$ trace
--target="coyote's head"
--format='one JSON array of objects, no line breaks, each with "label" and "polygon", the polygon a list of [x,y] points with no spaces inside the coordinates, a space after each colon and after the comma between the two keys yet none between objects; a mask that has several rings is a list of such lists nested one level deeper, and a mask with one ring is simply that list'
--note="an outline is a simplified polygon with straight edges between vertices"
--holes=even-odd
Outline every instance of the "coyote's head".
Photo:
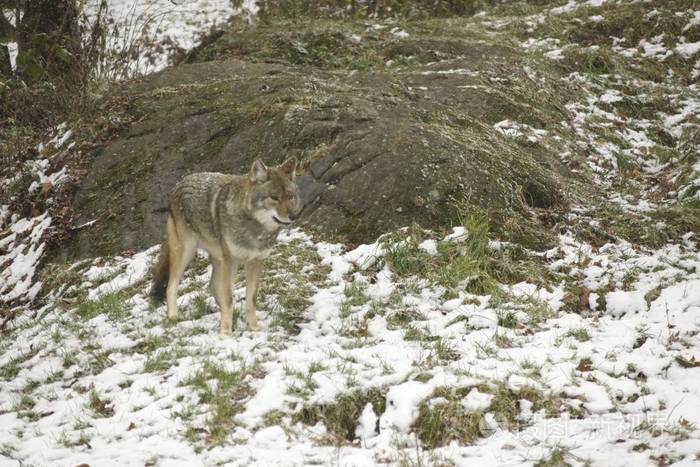
[{"label": "coyote's head", "polygon": [[300,214],[303,206],[295,179],[300,168],[296,158],[291,158],[280,165],[269,169],[261,160],[256,160],[253,164],[249,175],[251,186],[249,201],[249,207],[255,219],[265,226],[268,230],[272,231],[291,224]]}]

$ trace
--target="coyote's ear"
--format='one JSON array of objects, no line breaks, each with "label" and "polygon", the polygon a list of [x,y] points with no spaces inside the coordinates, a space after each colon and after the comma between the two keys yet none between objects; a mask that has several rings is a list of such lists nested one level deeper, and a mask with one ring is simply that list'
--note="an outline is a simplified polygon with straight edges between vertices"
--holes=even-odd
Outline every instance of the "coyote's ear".
[{"label": "coyote's ear", "polygon": [[268,176],[268,169],[263,162],[259,158],[253,162],[250,173],[250,177],[252,181],[257,182],[263,182],[267,180]]},{"label": "coyote's ear", "polygon": [[300,165],[295,157],[291,157],[278,167],[289,176],[291,180],[295,179],[296,175],[299,175],[299,171]]}]

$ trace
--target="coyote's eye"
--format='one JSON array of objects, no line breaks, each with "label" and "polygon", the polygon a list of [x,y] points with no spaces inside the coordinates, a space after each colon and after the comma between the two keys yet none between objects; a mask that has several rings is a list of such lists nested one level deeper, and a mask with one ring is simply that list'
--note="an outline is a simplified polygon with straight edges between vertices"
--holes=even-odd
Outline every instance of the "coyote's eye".
[{"label": "coyote's eye", "polygon": [[270,198],[271,199],[276,202],[280,201],[279,200],[279,197],[275,195],[271,195]]}]

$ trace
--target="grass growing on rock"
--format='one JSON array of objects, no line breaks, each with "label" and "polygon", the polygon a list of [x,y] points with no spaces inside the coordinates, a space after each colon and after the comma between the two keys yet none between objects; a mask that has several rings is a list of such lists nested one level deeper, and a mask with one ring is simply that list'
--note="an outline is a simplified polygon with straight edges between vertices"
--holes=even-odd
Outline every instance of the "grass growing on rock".
[{"label": "grass growing on rock", "polygon": [[468,219],[464,241],[441,241],[437,243],[437,254],[433,256],[420,246],[422,231],[416,226],[412,227],[406,236],[403,232],[385,237],[386,253],[384,259],[391,270],[400,277],[415,276],[424,277],[451,290],[455,289],[461,282],[469,279],[467,290],[477,292],[483,292],[493,288],[495,283],[489,273],[490,271],[488,255],[488,224],[485,218],[476,216]]},{"label": "grass growing on rock", "polygon": [[453,293],[460,289],[477,294],[500,294],[499,283],[511,284],[524,281],[535,283],[541,283],[552,276],[540,258],[534,257],[523,248],[517,245],[502,244],[494,248],[489,245],[489,221],[484,213],[466,215],[463,219],[465,234],[456,239],[437,241],[437,253],[433,255],[420,246],[424,236],[422,230],[416,226],[383,238],[386,251],[384,259],[391,270],[400,277],[418,276],[440,285]]}]

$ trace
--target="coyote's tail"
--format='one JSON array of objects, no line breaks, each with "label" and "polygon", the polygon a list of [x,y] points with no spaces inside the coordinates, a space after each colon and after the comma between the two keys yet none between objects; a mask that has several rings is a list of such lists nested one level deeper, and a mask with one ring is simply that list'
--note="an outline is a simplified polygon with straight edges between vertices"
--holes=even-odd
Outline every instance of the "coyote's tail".
[{"label": "coyote's tail", "polygon": [[150,296],[155,301],[161,303],[165,300],[166,292],[169,276],[169,243],[167,237],[162,245],[159,258],[153,272],[153,279],[152,286],[150,290]]}]

